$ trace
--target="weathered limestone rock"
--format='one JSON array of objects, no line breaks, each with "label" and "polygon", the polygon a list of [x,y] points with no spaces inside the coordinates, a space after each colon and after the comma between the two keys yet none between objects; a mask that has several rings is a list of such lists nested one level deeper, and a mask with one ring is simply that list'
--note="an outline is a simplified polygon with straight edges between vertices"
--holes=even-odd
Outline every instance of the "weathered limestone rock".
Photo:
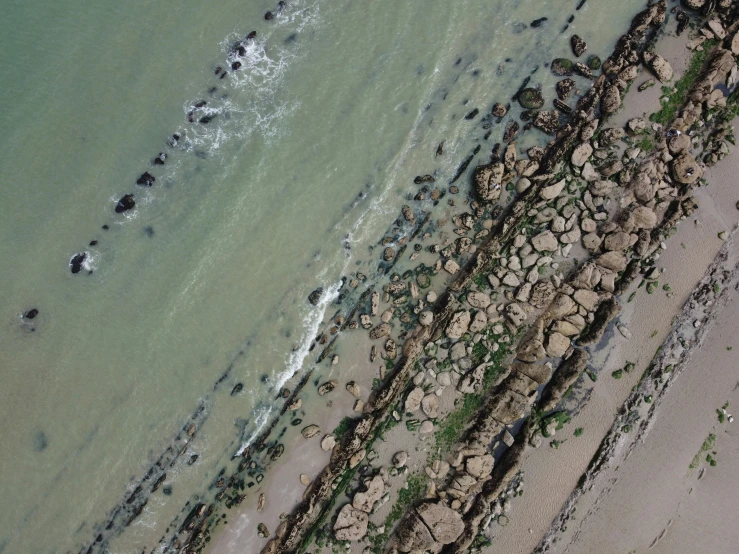
[{"label": "weathered limestone rock", "polygon": [[371,330],[369,335],[372,340],[376,340],[389,335],[391,331],[391,326],[387,323],[382,323]]},{"label": "weathered limestone rock", "polygon": [[657,223],[657,217],[653,210],[645,206],[639,206],[631,212],[635,229],[651,229],[655,227]]},{"label": "weathered limestone rock", "polygon": [[588,188],[593,196],[599,197],[606,196],[611,192],[616,185],[613,181],[607,180],[597,180],[597,181],[590,183]]},{"label": "weathered limestone rock", "polygon": [[444,545],[453,543],[464,531],[464,525],[461,515],[442,503],[434,504],[430,503],[426,503],[419,506],[416,510],[419,516],[427,526],[436,542]]},{"label": "weathered limestone rock", "polygon": [[315,437],[320,433],[320,429],[318,425],[309,425],[302,429],[301,433],[305,439],[309,439]]},{"label": "weathered limestone rock", "polygon": [[673,71],[668,61],[659,55],[649,52],[645,52],[643,56],[646,64],[652,71],[659,81],[663,83],[670,81],[673,77]]},{"label": "weathered limestone rock", "polygon": [[589,142],[583,142],[575,148],[573,152],[571,157],[571,161],[572,165],[578,167],[582,167],[592,154],[593,153],[593,149]]},{"label": "weathered limestone rock", "polygon": [[617,111],[621,104],[621,97],[620,92],[616,86],[608,85],[601,99],[601,110],[606,114],[612,114]]},{"label": "weathered limestone rock", "polygon": [[541,189],[539,194],[542,199],[546,200],[550,200],[555,198],[561,193],[564,188],[566,181],[563,179],[558,182],[552,185],[545,187]]},{"label": "weathered limestone rock", "polygon": [[574,300],[589,312],[595,310],[600,298],[598,293],[594,291],[585,289],[577,289],[573,295]]},{"label": "weathered limestone rock", "polygon": [[571,342],[569,338],[557,332],[551,332],[547,338],[546,351],[548,356],[556,358],[562,357],[567,352]]},{"label": "weathered limestone rock", "polygon": [[671,167],[673,176],[677,182],[685,184],[694,184],[702,177],[703,171],[689,152],[684,151],[672,161],[672,165]]},{"label": "weathered limestone rock", "polygon": [[554,285],[549,281],[539,281],[533,285],[530,300],[529,298],[529,303],[533,306],[540,309],[546,307],[551,301],[555,293]]},{"label": "weathered limestone rock", "polygon": [[465,469],[468,474],[476,479],[480,479],[484,477],[489,476],[494,464],[494,460],[492,456],[488,454],[470,457],[465,460]]},{"label": "weathered limestone rock", "polygon": [[493,164],[478,166],[475,170],[473,176],[473,181],[477,192],[481,199],[487,201],[494,201],[498,199],[501,194],[503,177],[506,169],[502,163],[498,162]]},{"label": "weathered limestone rock", "polygon": [[346,504],[339,512],[337,519],[334,525],[334,534],[337,540],[357,541],[364,537],[367,533],[368,521],[368,515],[364,511],[356,509],[350,504]]},{"label": "weathered limestone rock", "polygon": [[619,252],[611,251],[599,256],[596,260],[596,264],[604,268],[617,272],[622,271],[625,269],[627,262],[625,256]]},{"label": "weathered limestone rock", "polygon": [[353,508],[367,513],[371,512],[374,505],[381,498],[384,493],[384,480],[378,475],[373,477],[367,485],[366,491],[356,493],[352,501]]},{"label": "weathered limestone rock", "polygon": [[425,391],[420,387],[416,387],[412,389],[406,398],[405,405],[404,407],[406,412],[412,413],[417,411],[421,407],[421,402],[425,395]]},{"label": "weathered limestone rock", "polygon": [[323,451],[331,451],[336,444],[336,438],[332,435],[325,435],[321,442],[321,447]]},{"label": "weathered limestone rock", "polygon": [[491,302],[490,296],[483,292],[473,291],[468,294],[467,298],[467,302],[474,308],[480,309],[484,309],[488,307]]},{"label": "weathered limestone rock", "polygon": [[446,329],[446,333],[449,338],[458,339],[468,331],[471,319],[469,311],[458,311],[452,316],[451,320]]},{"label": "weathered limestone rock", "polygon": [[525,312],[517,303],[512,303],[507,305],[505,309],[505,313],[509,320],[517,327],[521,325],[525,321],[527,317]]},{"label": "weathered limestone rock", "polygon": [[532,244],[535,249],[540,252],[545,251],[553,251],[557,250],[558,244],[557,238],[551,233],[553,232],[547,230],[535,236],[531,240]]},{"label": "weathered limestone rock", "polygon": [[546,313],[549,318],[554,319],[560,319],[567,315],[573,313],[577,310],[577,306],[574,300],[569,296],[563,293],[558,293],[548,308]]},{"label": "weathered limestone rock", "polygon": [[434,392],[423,397],[421,403],[421,407],[424,414],[428,417],[432,419],[438,417],[438,410],[439,406],[438,397]]},{"label": "weathered limestone rock", "polygon": [[511,365],[510,369],[528,376],[530,378],[540,384],[544,384],[551,378],[552,370],[551,364],[547,363],[542,364],[536,363],[526,363],[519,361],[514,361]]}]

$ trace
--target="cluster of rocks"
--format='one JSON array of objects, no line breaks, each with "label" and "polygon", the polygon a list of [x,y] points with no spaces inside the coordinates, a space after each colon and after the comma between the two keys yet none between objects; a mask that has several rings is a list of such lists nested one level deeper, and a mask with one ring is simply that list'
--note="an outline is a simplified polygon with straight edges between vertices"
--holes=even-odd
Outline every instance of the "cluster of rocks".
[{"label": "cluster of rocks", "polygon": [[[454,541],[455,553],[469,546],[484,519],[497,509],[496,499],[513,478],[524,449],[539,431],[536,426],[523,428],[525,440],[515,440],[511,433],[514,424],[526,417],[542,388],[538,409],[551,410],[584,369],[588,356],[578,345],[597,341],[619,310],[620,282],[634,277],[631,260],[657,260],[662,243],[660,233],[695,208],[689,192],[702,176],[703,167],[691,154],[692,143],[686,135],[704,106],[710,106],[712,90],[737,69],[717,50],[692,93],[687,107],[667,130],[635,117],[622,129],[601,124],[621,107],[622,97],[643,63],[659,80],[670,81],[672,70],[664,59],[640,50],[655,28],[665,21],[666,3],[658,2],[637,16],[591,88],[579,101],[568,124],[556,125],[557,139],[547,151],[535,147],[520,158],[515,141],[493,151],[492,161],[474,169],[472,183],[478,198],[469,203],[469,211],[453,216],[455,241],[441,231],[438,242],[427,249],[440,257],[427,271],[393,275],[381,293],[372,291],[368,309],[358,309],[358,319],[335,321],[336,327],[352,323],[368,330],[371,341],[370,359],[398,360],[398,368],[362,409],[368,422],[411,380],[402,401],[406,412],[425,416],[415,427],[423,438],[432,432],[440,415],[439,400],[446,391],[470,395],[481,392],[492,354],[525,326],[531,325],[516,349],[516,359],[494,375],[491,393],[469,433],[449,457],[426,469],[432,482],[425,501],[405,517],[392,540],[397,551],[435,550]],[[510,182],[520,196],[503,222],[501,237],[490,236],[496,223],[490,207]],[[565,280],[559,262],[581,246],[592,257]],[[422,290],[442,269],[454,279],[445,296]],[[352,504],[335,530],[352,529],[357,520],[361,531],[362,510]],[[648,152],[635,145],[635,138],[650,130],[657,134],[655,150]],[[382,262],[397,261],[409,243],[397,241],[398,250],[386,244]],[[557,94],[566,97],[577,86],[570,78],[557,83]],[[500,442],[509,448],[503,459],[496,464],[490,448]],[[540,90],[526,88],[522,103],[539,104]],[[420,218],[406,205],[400,221],[415,225]],[[479,343],[489,352],[481,358],[473,353]],[[439,521],[450,532],[442,535],[433,531]],[[608,210],[609,199],[619,198],[618,210]],[[620,140],[631,146],[621,152]],[[412,364],[424,354],[420,367]]]}]

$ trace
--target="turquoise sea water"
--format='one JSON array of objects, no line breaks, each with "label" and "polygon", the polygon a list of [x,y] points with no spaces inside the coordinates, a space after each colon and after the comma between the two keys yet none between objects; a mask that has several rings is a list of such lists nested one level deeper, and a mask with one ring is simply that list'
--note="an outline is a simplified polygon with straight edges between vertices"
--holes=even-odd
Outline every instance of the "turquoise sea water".
[{"label": "turquoise sea water", "polygon": [[[604,57],[642,2],[589,1],[579,12],[573,0],[425,2],[291,0],[280,13],[275,2],[248,1],[41,1],[5,3],[0,24],[0,188],[0,252],[4,272],[0,284],[0,499],[0,552],[74,552],[94,539],[93,529],[128,492],[200,405],[208,416],[198,440],[198,463],[175,468],[167,477],[173,494],[151,499],[140,524],[121,535],[109,551],[134,553],[154,546],[170,520],[269,415],[268,390],[311,363],[306,348],[327,308],[305,302],[313,287],[324,285],[329,302],[340,278],[371,257],[368,251],[391,225],[418,175],[435,171],[446,180],[485,132],[478,123],[496,101],[506,103],[527,75],[550,91],[556,79],[542,64],[569,53],[569,34],[581,33],[591,51]],[[219,80],[213,69],[227,66],[230,45],[255,29],[237,72]],[[208,103],[197,115],[215,115],[209,124],[188,123],[187,114],[200,99]],[[137,208],[122,215],[113,211],[117,199],[133,192]],[[67,263],[77,253],[87,252],[87,269],[73,276]],[[134,184],[144,170],[157,177],[151,189]],[[233,398],[228,394],[235,382],[245,383],[245,393]],[[169,154],[164,167],[150,164],[160,151]],[[182,136],[176,148],[165,142],[175,132]],[[446,154],[438,160],[433,153],[443,139]],[[22,312],[39,309],[36,319],[22,320]],[[463,117],[476,107],[481,115],[469,122]],[[501,137],[498,127],[482,155]],[[549,18],[537,29],[529,24],[540,17]],[[273,21],[263,20],[267,9],[276,12]],[[233,422],[248,421],[243,434]],[[574,13],[568,32],[560,32]]]}]

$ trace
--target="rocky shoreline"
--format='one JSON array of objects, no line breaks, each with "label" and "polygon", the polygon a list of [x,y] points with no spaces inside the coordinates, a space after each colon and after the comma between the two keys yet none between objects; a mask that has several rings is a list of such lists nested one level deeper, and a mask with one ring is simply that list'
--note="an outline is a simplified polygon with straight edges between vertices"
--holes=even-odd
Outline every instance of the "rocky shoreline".
[{"label": "rocky shoreline", "polygon": [[[638,15],[604,66],[605,72],[578,103],[569,122],[558,131],[557,138],[545,151],[530,152],[529,160],[517,160],[516,147],[509,144],[501,159],[475,169],[473,180],[479,198],[485,203],[499,199],[501,187],[517,178],[519,195],[497,226],[489,227],[491,237],[477,248],[462,269],[450,254],[468,252],[474,241],[461,236],[440,266],[456,277],[430,309],[419,302],[418,325],[409,333],[391,373],[363,407],[362,414],[333,449],[330,465],[307,487],[303,501],[281,524],[263,552],[292,552],[304,547],[312,527],[331,511],[322,503],[337,498],[364,459],[381,424],[396,416],[397,401],[406,390],[405,413],[412,414],[420,408],[429,419],[417,427],[422,434],[433,433],[437,411],[433,399],[440,391],[428,394],[421,385],[430,377],[441,390],[454,383],[459,392],[479,393],[486,377],[488,394],[465,443],[458,444],[450,461],[434,462],[427,500],[415,504],[398,527],[390,545],[402,553],[425,549],[467,552],[496,511],[495,501],[511,482],[527,445],[556,425],[556,414],[549,413],[583,370],[588,357],[581,346],[597,342],[619,309],[617,298],[640,273],[649,273],[670,228],[696,208],[690,193],[702,175],[701,164],[690,154],[693,140],[707,129],[695,129],[706,109],[725,108],[727,94],[715,94],[716,87],[737,71],[731,48],[736,31],[732,6],[719,7],[718,24],[724,31],[726,49],[714,48],[699,78],[692,84],[680,115],[666,128],[653,129],[660,139],[651,152],[628,152],[621,161],[618,150],[607,146],[629,134],[636,137],[647,128],[644,120],[630,120],[627,129],[603,128],[604,119],[619,110],[622,95],[637,76],[643,60],[658,79],[670,80],[673,72],[665,60],[644,50],[665,20],[666,4],[660,1]],[[388,467],[373,470],[364,465],[364,480],[351,503],[343,506],[333,521],[336,540],[359,540],[367,534],[368,515],[384,495]],[[517,361],[507,367],[489,363],[493,345],[483,340],[489,323],[514,335],[537,309],[538,316],[517,347]],[[545,253],[572,250],[581,239],[592,260],[576,268],[568,279],[539,280],[537,260],[548,257]],[[428,353],[430,344],[457,360],[447,385],[438,379],[441,359]],[[399,280],[385,288],[384,303],[410,292],[411,298],[419,298],[417,287]],[[370,338],[388,345],[393,313],[387,321],[371,326]],[[621,210],[613,217],[602,206],[622,185]],[[476,230],[474,214],[462,214],[455,222],[463,232]],[[488,451],[496,436],[510,446],[497,461]],[[551,115],[535,117],[533,124],[545,131],[559,118]],[[529,416],[514,443],[509,428],[531,411],[536,417]],[[487,290],[502,291],[509,303],[495,307]],[[486,351],[473,368],[471,353],[480,342]],[[564,359],[555,372],[545,358]],[[385,261],[393,260],[397,254],[384,250]],[[714,137],[725,129],[710,125]],[[545,384],[540,403],[531,407]],[[520,263],[533,254],[533,265]],[[568,194],[578,194],[574,208]],[[574,179],[586,180],[584,191]],[[415,363],[425,355],[426,359],[422,368]],[[485,214],[484,205],[479,205],[479,219]],[[704,161],[713,164],[716,160],[708,154]],[[571,170],[561,166],[569,158]]]}]

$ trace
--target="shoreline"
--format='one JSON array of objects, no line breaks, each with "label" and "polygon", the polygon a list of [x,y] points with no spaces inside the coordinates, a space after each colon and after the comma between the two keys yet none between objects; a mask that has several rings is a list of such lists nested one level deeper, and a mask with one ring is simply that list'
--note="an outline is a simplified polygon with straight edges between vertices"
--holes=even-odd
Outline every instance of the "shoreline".
[{"label": "shoreline", "polygon": [[[450,291],[459,291],[464,289],[467,284],[468,286],[475,276],[475,270],[479,270],[481,266],[486,260],[484,254],[482,255],[478,254],[475,260],[472,261],[466,268],[472,267],[472,269],[461,270],[464,272],[449,286]],[[360,444],[368,437],[373,425],[377,423],[374,421],[368,422],[368,420],[365,416],[362,420],[365,426],[360,434],[355,433],[353,438],[356,440],[353,443],[355,445]],[[380,397],[380,402],[374,406],[370,404],[370,410],[374,407],[378,407],[381,409],[386,409],[389,404],[388,396],[392,399],[396,398],[393,394],[383,393],[378,394],[374,394],[375,398]],[[449,306],[446,302],[441,302],[441,308],[436,315],[440,315],[442,319],[442,324],[446,322],[451,316]],[[412,365],[408,362],[401,362],[401,370],[396,374],[396,378],[399,374],[406,376],[410,369],[407,365]],[[529,190],[533,192],[526,198],[533,199],[539,191],[538,189],[543,187],[533,187]],[[401,385],[396,381],[392,381],[390,387],[388,388],[397,392]],[[281,526],[283,532],[287,530],[287,536],[289,536],[289,529],[291,525],[291,522],[286,523]],[[516,220],[514,219],[508,221],[508,231],[511,231],[515,226]],[[350,449],[345,449],[344,456],[337,458],[342,462],[348,462],[348,459],[342,459],[347,457],[347,453]],[[320,488],[322,487],[313,487],[314,492],[318,491],[319,494],[314,497],[314,500],[322,494],[325,494],[325,488],[323,493],[320,493]],[[273,547],[269,547],[264,551],[282,551],[272,543]],[[288,540],[288,544],[294,544],[295,540],[295,536],[293,534]],[[668,219],[668,223],[674,223],[678,219],[673,217]],[[415,344],[411,343],[411,347],[417,352],[419,347]],[[506,229],[506,225],[504,222],[501,226],[502,231]],[[480,260],[482,258],[482,264],[478,265],[476,264],[476,260]],[[343,444],[352,444],[353,441],[346,440]],[[417,335],[417,337],[422,337],[426,336],[425,333]],[[434,333],[429,333],[428,338],[432,337]],[[563,146],[562,150],[563,152],[568,149]],[[304,525],[305,519],[299,522]],[[519,215],[523,212],[523,208],[519,211]],[[325,480],[331,480],[331,478],[324,477]],[[484,248],[480,250],[484,253],[486,249]],[[602,330],[605,330],[605,326],[602,324]],[[438,331],[438,327],[436,327],[433,331]],[[298,520],[292,522],[294,526]],[[367,412],[367,407],[365,407],[365,415]],[[351,453],[355,453],[359,450],[355,450]],[[462,550],[467,546],[461,546]],[[513,204],[520,206],[524,204]],[[515,207],[511,210],[515,212]],[[286,548],[291,548],[291,546],[287,546]],[[410,353],[414,353],[412,349]],[[332,476],[337,478],[337,475]],[[310,496],[313,493],[309,492]],[[436,316],[434,319],[437,320]]]}]

